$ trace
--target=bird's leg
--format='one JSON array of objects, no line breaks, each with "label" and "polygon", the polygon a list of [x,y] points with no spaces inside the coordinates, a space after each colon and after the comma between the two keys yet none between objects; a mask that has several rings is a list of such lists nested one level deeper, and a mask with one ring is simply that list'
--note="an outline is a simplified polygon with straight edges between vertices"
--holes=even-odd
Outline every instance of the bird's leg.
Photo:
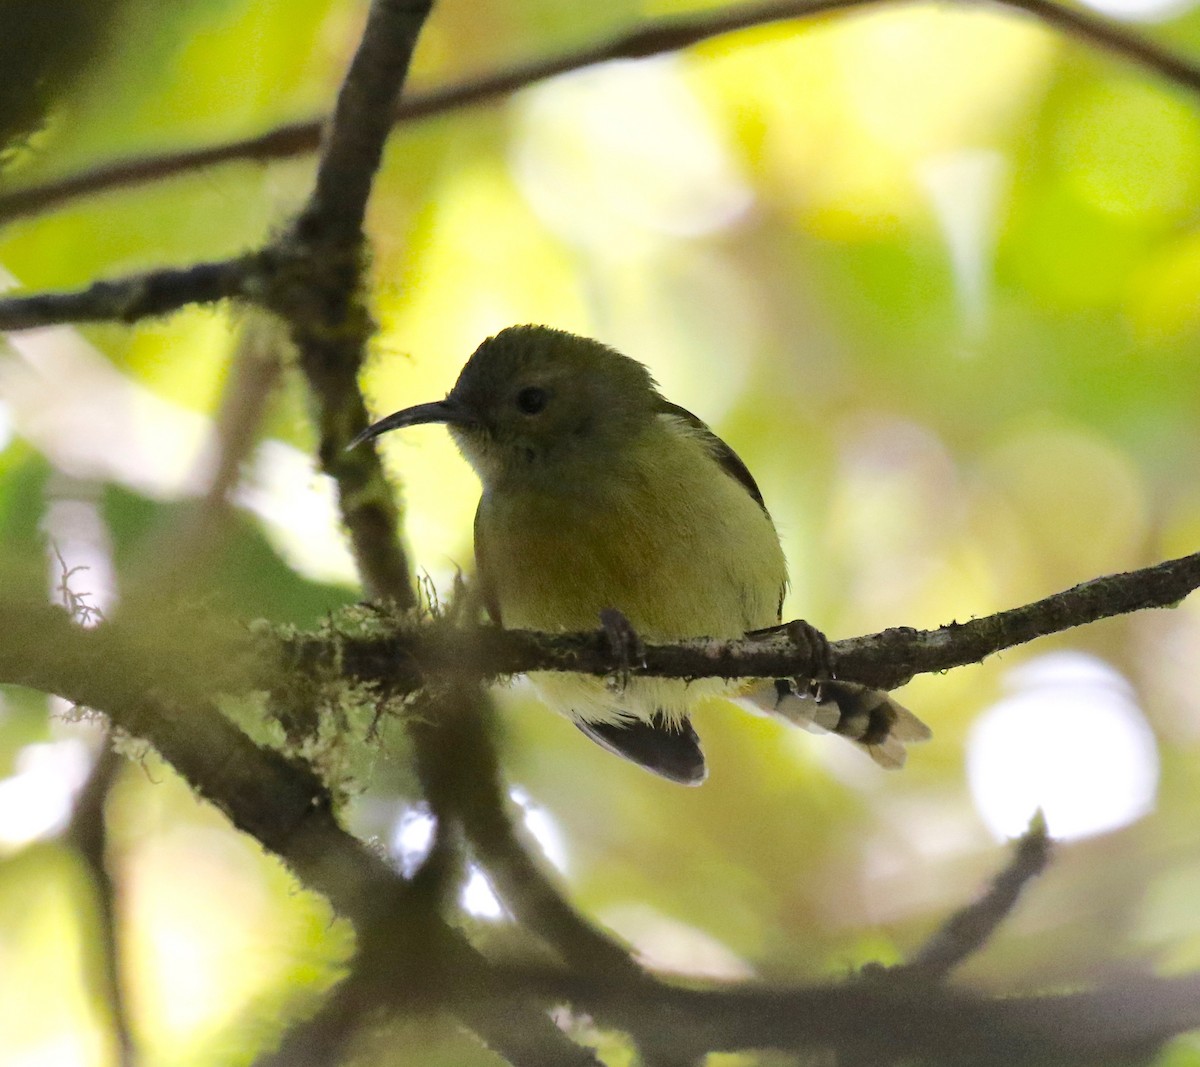
[{"label": "bird's leg", "polygon": [[812,666],[811,674],[804,679],[796,678],[796,684],[808,690],[810,694],[820,700],[821,683],[829,681],[834,677],[833,668],[833,654],[829,652],[829,639],[811,623],[800,619],[794,619],[783,628],[788,638],[796,648],[797,653],[804,655]]},{"label": "bird's leg", "polygon": [[825,634],[802,618],[786,623],[785,631],[798,652],[806,656],[812,666],[810,676],[793,678],[791,682],[781,679],[775,683],[781,700],[786,694],[785,688],[795,685],[797,691],[805,691],[819,704],[825,702],[821,684],[834,678],[829,642]]},{"label": "bird's leg", "polygon": [[798,619],[790,622],[747,632],[746,637],[753,639],[767,639],[776,637],[781,633],[785,634],[795,647],[798,655],[804,657],[811,666],[810,674],[789,679],[783,678],[774,681],[776,710],[790,696],[807,695],[819,704],[823,702],[822,683],[833,680],[832,657],[829,642],[824,633],[805,620]]},{"label": "bird's leg", "polygon": [[632,668],[645,665],[645,646],[637,632],[624,614],[615,608],[604,608],[599,613],[602,632],[617,663],[616,682],[622,691],[628,684]]}]

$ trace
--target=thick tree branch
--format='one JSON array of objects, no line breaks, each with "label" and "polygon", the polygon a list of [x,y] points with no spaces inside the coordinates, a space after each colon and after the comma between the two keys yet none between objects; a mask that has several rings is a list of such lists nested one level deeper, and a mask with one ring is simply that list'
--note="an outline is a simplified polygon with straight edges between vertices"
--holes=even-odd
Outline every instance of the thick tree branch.
[{"label": "thick tree branch", "polygon": [[1082,992],[992,998],[938,983],[863,981],[803,988],[769,987],[752,983],[692,989],[656,982],[635,999],[618,983],[600,982],[575,974],[524,969],[510,972],[510,985],[581,1006],[602,1024],[616,1028],[654,1024],[673,1035],[678,1053],[698,1059],[707,1052],[770,1049],[797,1051],[835,1049],[877,1064],[899,1060],[964,1067],[1034,1067],[1078,1065],[1124,1067],[1145,1062],[1166,1040],[1200,1027],[1200,974],[1162,980],[1148,975]]},{"label": "thick tree branch", "polygon": [[[437,89],[408,94],[394,109],[393,123],[401,124],[500,98],[548,78],[615,59],[639,58],[693,46],[712,38],[779,21],[806,19],[841,9],[886,2],[882,0],[774,0],[770,3],[742,5],[731,9],[652,21],[597,44],[526,62]],[[236,161],[266,162],[311,152],[319,146],[322,119],[291,123],[255,136],[218,145],[107,162],[81,173],[0,194],[0,223],[46,211],[80,197],[178,176],[209,166]],[[1139,35],[1081,9],[1069,8],[1044,0],[993,0],[997,7],[1020,10],[1078,40],[1110,52],[1193,91],[1200,91],[1200,66]]]},{"label": "thick tree branch", "polygon": [[518,922],[543,937],[566,963],[589,973],[635,982],[646,977],[624,949],[581,918],[522,844],[510,817],[495,750],[486,725],[486,710],[479,688],[459,686],[439,694],[425,706],[410,731],[417,743],[418,767],[426,797],[440,820],[457,822],[502,899],[508,904]]},{"label": "thick tree branch", "polygon": [[[460,827],[471,841],[473,852],[520,923],[547,942],[566,964],[585,972],[634,984],[647,978],[626,952],[576,914],[516,838],[501,788],[494,749],[487,733],[483,697],[477,686],[447,687],[422,705],[411,730],[424,792],[437,819],[436,847],[413,880],[426,886],[434,899],[448,903],[464,872],[458,851],[444,847]],[[358,950],[352,972],[312,1020],[289,1033],[277,1054],[258,1067],[336,1063],[373,1013],[404,1006],[397,1002],[391,932],[384,926],[359,931]],[[561,1063],[598,1064],[590,1050],[576,1048],[571,1058],[563,1057]]]},{"label": "thick tree branch", "polygon": [[86,630],[74,624],[65,611],[48,605],[0,603],[0,681],[55,694],[105,713],[116,727],[151,743],[200,796],[210,801],[238,827],[284,861],[304,885],[320,893],[361,932],[378,930],[390,953],[391,1004],[424,1011],[446,1006],[452,989],[473,994],[452,1008],[482,1039],[516,1065],[587,1064],[591,1063],[521,992],[500,988],[489,963],[438,916],[428,896],[402,880],[371,848],[340,828],[327,789],[307,765],[253,743],[212,704],[202,691],[214,675],[194,659],[196,640],[151,621],[141,630],[107,623]]},{"label": "thick tree branch", "polygon": [[[301,289],[303,307],[291,302],[289,289],[275,305],[289,321],[318,410],[321,465],[337,480],[341,513],[350,533],[364,583],[373,596],[407,606],[415,602],[405,559],[400,548],[395,509],[374,448],[347,453],[344,446],[367,422],[356,380],[372,325],[361,300],[362,223],[370,190],[417,36],[430,2],[375,0],[364,36],[341,91],[311,199],[280,248],[293,251],[310,284]],[[434,770],[431,803],[439,818],[460,821],[471,844],[486,854],[506,896],[518,906],[534,897],[525,914],[534,929],[545,928],[552,942],[570,959],[575,946],[584,945],[591,961],[623,961],[625,976],[640,973],[620,948],[612,945],[575,914],[511,835],[499,788],[491,742],[476,714],[472,753],[455,753],[460,762],[447,775]],[[436,763],[445,772],[443,732],[412,729],[419,764],[427,771]],[[370,937],[364,938],[349,989],[371,984],[378,952]],[[465,802],[459,797],[468,781],[487,795]],[[453,709],[469,716],[479,698],[475,693]],[[344,990],[329,1004],[335,1014],[348,995]],[[346,1027],[329,1026],[322,1032],[345,1037]],[[478,827],[476,816],[489,816],[486,827]],[[382,956],[389,959],[393,948],[386,945]],[[319,297],[315,310],[310,307],[313,294]]]},{"label": "thick tree branch", "polygon": [[[927,631],[903,627],[829,643],[830,663],[837,678],[889,689],[905,683],[916,674],[941,671],[976,662],[1005,649],[1098,620],[1143,609],[1171,607],[1200,586],[1200,553],[1134,571],[1101,577],[1025,606]],[[489,628],[462,629],[440,626],[402,629],[376,637],[346,636],[335,632],[289,639],[284,650],[289,663],[305,671],[337,664],[348,676],[377,683],[392,692],[412,692],[432,677],[466,672],[482,680],[543,669],[605,675],[623,669],[602,633],[554,634]],[[647,646],[638,673],[649,676],[688,678],[711,677],[740,678],[811,677],[819,668],[806,644],[798,647],[786,625],[756,638],[703,639]]]},{"label": "thick tree branch", "polygon": [[[1011,1007],[943,989],[932,995],[917,982],[864,982],[822,990],[678,989],[652,979],[579,917],[521,847],[505,814],[492,750],[472,696],[437,730],[414,727],[414,740],[438,816],[459,822],[518,917],[548,940],[571,968],[571,974],[528,975],[511,985],[437,914],[440,897],[420,881],[404,884],[381,859],[339,827],[328,791],[308,766],[252,742],[220,713],[209,691],[225,680],[244,687],[251,676],[281,682],[278,663],[198,669],[197,653],[165,654],[167,636],[145,622],[81,630],[53,608],[0,605],[0,679],[35,686],[105,711],[117,726],[153,743],[190,783],[355,922],[361,945],[353,976],[330,1002],[332,1051],[341,1046],[366,1003],[402,1010],[455,1006],[461,1018],[515,1064],[595,1063],[554,1028],[539,1008],[563,995],[632,1034],[656,1056],[655,1033],[676,1064],[713,1049],[833,1047],[942,1056],[962,1062],[1076,1061],[1058,1048],[1064,1019],[1078,1025],[1095,1004],[1068,997],[1038,999],[1024,1016]],[[98,318],[130,321],[193,303],[240,296],[272,308],[288,321],[317,404],[323,468],[334,477],[366,587],[375,598],[412,603],[393,502],[374,453],[342,447],[366,421],[355,379],[372,326],[362,295],[363,213],[428,0],[376,0],[327,135],[313,195],[291,230],[265,251],[222,263],[98,284],[81,293],[20,297],[0,302],[0,330]],[[904,630],[834,644],[832,665],[840,677],[894,685],[920,670],[941,670],[1095,618],[1178,600],[1200,584],[1198,556],[1096,581],[1025,608],[927,633]],[[396,639],[307,638],[286,649],[300,664],[334,664],[394,689],[413,689],[436,673],[479,678],[537,668],[608,672],[618,665],[593,635],[536,635],[426,627]],[[652,24],[585,53],[464,87],[440,109],[507,92],[553,73],[609,58],[654,54],[748,25],[876,2],[872,0],[810,0],[801,4],[776,3]],[[697,642],[648,650],[647,674],[804,675],[813,671],[785,631],[747,642]],[[1002,0],[1196,88],[1200,82],[1193,67],[1090,17],[1035,0]],[[1140,1004],[1150,1023],[1090,1049],[1092,1056],[1144,1048],[1198,1019],[1194,1005],[1160,982]],[[949,968],[1002,917],[1014,890],[1007,882],[957,925],[952,947],[936,946],[917,978]],[[479,781],[454,763],[466,750]],[[251,641],[239,654],[266,654],[265,643]]]},{"label": "thick tree branch", "polygon": [[[341,90],[309,202],[279,246],[281,254],[293,257],[301,285],[280,287],[270,301],[289,323],[316,405],[322,467],[337,481],[341,514],[348,528],[364,585],[373,596],[407,607],[415,603],[407,563],[400,545],[396,509],[375,449],[346,453],[345,445],[368,421],[356,380],[373,326],[362,299],[363,223],[367,200],[416,40],[430,5],[429,0],[374,0],[364,35]],[[289,1039],[284,1050],[303,1048],[310,1036],[322,1035],[333,1053],[349,1040],[374,989],[397,995],[389,964],[396,950],[396,934],[388,924],[359,926],[359,947],[351,978],[326,1005],[315,1028]],[[543,1032],[550,1024],[545,1018],[529,1029],[526,1047],[513,1049],[521,1063],[594,1063],[592,1054],[572,1046],[555,1030],[555,1040]],[[419,759],[429,756],[438,742],[416,730],[413,738]],[[570,912],[569,930],[585,932],[601,943],[603,938]],[[484,1016],[475,1020],[482,1036],[496,1032],[496,1022]],[[441,797],[430,798],[440,818],[445,815]],[[490,739],[482,739],[479,751],[490,755]],[[552,891],[542,896],[552,902],[560,900]]]},{"label": "thick tree branch", "polygon": [[[63,695],[108,713],[114,724],[153,743],[203,796],[210,798],[240,827],[282,857],[308,886],[327,895],[338,910],[356,921],[369,965],[358,973],[375,1002],[391,1008],[450,1007],[518,1064],[589,1063],[529,1005],[567,1000],[609,1026],[670,1039],[677,1060],[711,1050],[839,1048],[877,1063],[907,1055],[960,1064],[1111,1063],[1200,1024],[1200,979],[1142,980],[1086,993],[993,1000],[929,983],[919,966],[909,982],[880,979],[812,989],[769,989],[754,984],[685,990],[645,976],[632,982],[580,952],[570,971],[496,971],[436,916],[434,900],[416,884],[404,884],[376,855],[337,826],[325,789],[307,767],[251,743],[209,703],[198,688],[216,681],[154,620],[135,632],[128,623],[105,623],[87,631],[73,624],[65,612],[50,606],[0,603],[0,679]],[[976,908],[994,920],[1003,915],[1016,881],[1037,866],[1024,858],[997,881],[998,888]],[[978,922],[975,933],[957,940],[954,952],[936,951],[938,970],[962,955],[962,945],[978,943]],[[463,734],[453,729],[440,742],[448,753]],[[190,628],[181,627],[179,643],[195,638]]]},{"label": "thick tree branch", "polygon": [[406,559],[400,544],[397,508],[374,449],[345,450],[344,445],[366,425],[367,417],[356,379],[373,326],[361,291],[364,257],[362,223],[368,196],[415,43],[432,0],[374,0],[364,35],[342,88],[325,143],[312,196],[292,227],[278,242],[257,253],[226,261],[102,282],[78,292],[19,296],[0,300],[0,330],[23,329],[71,321],[133,321],[194,304],[238,296],[270,308],[287,321],[316,404],[322,468],[334,478],[364,584],[370,595],[408,605],[414,601]]}]

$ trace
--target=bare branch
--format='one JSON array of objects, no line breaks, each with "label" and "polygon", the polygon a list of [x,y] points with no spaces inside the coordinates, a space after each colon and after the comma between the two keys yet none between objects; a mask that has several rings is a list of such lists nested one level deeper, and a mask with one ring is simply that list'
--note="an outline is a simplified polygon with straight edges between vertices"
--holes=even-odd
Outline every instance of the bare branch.
[{"label": "bare branch", "polygon": [[[732,9],[651,21],[601,43],[523,63],[436,89],[408,94],[394,109],[393,122],[399,125],[503,97],[548,78],[615,59],[639,58],[689,47],[718,36],[779,21],[805,19],[851,7],[865,6],[890,0],[776,0],[770,3],[742,5]],[[46,211],[80,197],[178,176],[205,167],[234,161],[266,162],[311,152],[318,148],[323,119],[291,123],[252,137],[211,146],[108,162],[80,173],[0,195],[0,223]],[[1076,39],[1124,58],[1192,91],[1200,91],[1200,66],[1122,27],[1080,9],[1069,8],[1044,0],[994,0],[995,5],[1022,11]]]},{"label": "bare branch", "polygon": [[985,895],[949,918],[908,962],[884,971],[887,976],[913,978],[925,981],[936,981],[946,978],[950,972],[983,947],[999,925],[1012,911],[1026,885],[1044,870],[1050,858],[1051,844],[1044,817],[1039,811],[1024,835],[1018,840],[1010,862],[995,878]]},{"label": "bare branch", "polygon": [[[653,20],[601,42],[580,49],[516,65],[488,75],[407,99],[398,110],[397,121],[409,121],[503,96],[555,76],[610,61],[643,58],[688,48],[713,38],[776,22],[808,19],[854,8],[880,6],[892,0],[768,0],[764,2]],[[1118,25],[1079,9],[1070,9],[1047,0],[992,0],[991,6],[1020,10],[1063,31],[1066,35],[1111,52],[1194,91],[1200,91],[1200,66]]]},{"label": "bare branch", "polygon": [[340,91],[319,164],[315,188],[297,226],[303,239],[325,241],[340,247],[360,240],[362,223],[373,179],[382,156],[383,146],[392,127],[392,113],[399,98],[419,33],[431,8],[433,0],[374,0],[360,44]]},{"label": "bare branch", "polygon": [[228,260],[196,264],[191,267],[156,270],[112,280],[98,281],[84,289],[66,292],[20,295],[0,299],[0,331],[12,331],[68,323],[111,321],[131,323],[141,319],[165,314],[189,305],[213,303],[228,298],[248,296],[263,268],[261,257],[253,254]]},{"label": "bare branch", "polygon": [[459,823],[470,846],[491,877],[497,890],[521,924],[543,937],[565,962],[586,972],[636,982],[646,977],[624,949],[581,918],[519,840],[502,788],[496,752],[486,728],[485,708],[478,687],[459,687],[439,695],[424,708],[412,727],[424,792],[438,818]]},{"label": "bare branch", "polygon": [[367,417],[356,379],[373,326],[362,296],[363,237],[361,227],[369,192],[416,39],[432,0],[375,0],[364,35],[341,91],[310,201],[283,239],[254,255],[178,270],[164,270],[96,284],[80,292],[18,296],[0,300],[0,330],[16,330],[71,321],[133,321],[189,305],[240,296],[276,311],[288,324],[316,402],[322,468],[336,480],[341,506],[366,590],[373,596],[410,606],[415,600],[399,536],[397,508],[376,453],[369,448],[346,453],[344,445],[366,425]]}]

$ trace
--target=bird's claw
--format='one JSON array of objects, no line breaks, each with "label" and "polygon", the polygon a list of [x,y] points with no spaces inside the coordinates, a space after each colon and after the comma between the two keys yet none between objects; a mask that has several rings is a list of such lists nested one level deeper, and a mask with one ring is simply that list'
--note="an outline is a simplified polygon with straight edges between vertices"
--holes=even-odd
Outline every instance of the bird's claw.
[{"label": "bird's claw", "polygon": [[832,666],[832,655],[828,639],[822,632],[803,619],[797,619],[786,624],[785,630],[790,640],[796,648],[798,654],[806,656],[812,665],[811,672],[807,677],[793,679],[797,690],[804,690],[816,701],[821,702],[823,698],[822,683],[835,678]]},{"label": "bird's claw", "polygon": [[632,670],[636,667],[645,666],[645,646],[635,629],[624,614],[615,608],[605,608],[600,611],[601,630],[612,654],[618,665],[616,673],[616,681],[621,690],[627,686]]}]

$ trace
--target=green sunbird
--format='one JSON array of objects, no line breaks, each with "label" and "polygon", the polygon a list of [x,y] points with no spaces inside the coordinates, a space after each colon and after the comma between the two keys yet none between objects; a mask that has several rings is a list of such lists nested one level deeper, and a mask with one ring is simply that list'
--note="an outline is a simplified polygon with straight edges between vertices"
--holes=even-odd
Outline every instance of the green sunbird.
[{"label": "green sunbird", "polygon": [[[596,341],[539,325],[505,329],[476,348],[446,399],[405,409],[373,423],[353,445],[400,427],[443,422],[483,484],[474,526],[477,579],[487,612],[501,626],[554,632],[593,630],[602,611],[617,610],[644,639],[662,642],[699,637],[735,638],[779,623],[788,572],[779,539],[754,478],[734,451],[693,414],[660,395],[647,367]],[[569,716],[584,733],[608,749],[672,781],[698,785],[706,776],[705,759],[688,711],[700,699],[716,695],[744,696],[761,709],[848,736],[885,767],[902,766],[905,742],[928,738],[928,727],[882,692],[845,682],[825,681],[811,693],[793,683],[634,678],[618,688],[598,677],[537,671],[530,677],[546,702]]]}]

